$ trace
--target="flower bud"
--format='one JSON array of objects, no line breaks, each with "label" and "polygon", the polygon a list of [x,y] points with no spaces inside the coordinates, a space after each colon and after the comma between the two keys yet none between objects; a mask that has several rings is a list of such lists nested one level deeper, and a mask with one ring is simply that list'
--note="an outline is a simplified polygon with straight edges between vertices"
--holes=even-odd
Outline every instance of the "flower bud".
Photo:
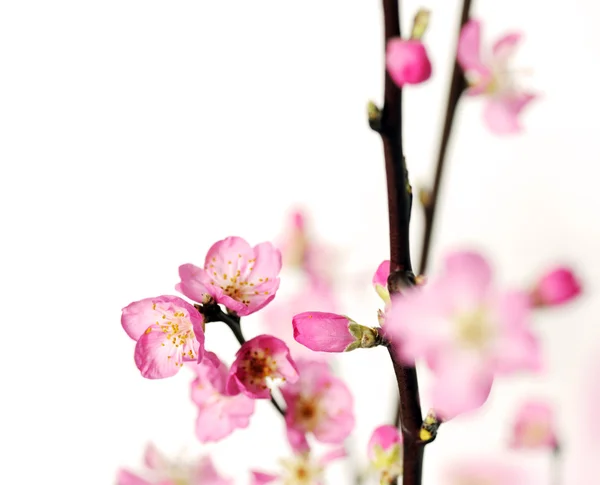
[{"label": "flower bud", "polygon": [[385,477],[392,478],[399,476],[402,472],[402,436],[397,428],[391,425],[383,425],[374,430],[369,441],[367,453],[371,466],[381,473],[383,483]]},{"label": "flower bud", "polygon": [[568,302],[578,296],[581,292],[581,287],[575,275],[569,268],[563,267],[558,267],[546,273],[538,282],[532,292],[532,297],[533,301],[536,306],[556,306]]},{"label": "flower bud", "polygon": [[388,41],[386,56],[386,65],[389,73],[395,84],[401,87],[405,84],[419,84],[429,79],[432,72],[432,67],[427,52],[423,43],[419,40],[412,39],[406,40],[399,38],[395,38]]}]

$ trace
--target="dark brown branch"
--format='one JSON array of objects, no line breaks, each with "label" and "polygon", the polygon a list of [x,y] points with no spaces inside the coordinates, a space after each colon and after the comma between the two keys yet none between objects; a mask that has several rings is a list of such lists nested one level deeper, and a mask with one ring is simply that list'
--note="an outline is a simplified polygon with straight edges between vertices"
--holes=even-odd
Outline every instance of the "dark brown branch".
[{"label": "dark brown branch", "polygon": [[[457,105],[462,94],[466,86],[464,75],[459,64],[455,60],[451,81],[441,139],[437,158],[434,182],[431,192],[426,198],[426,202],[424,206],[425,222],[425,229],[421,249],[421,253],[419,269],[419,274],[425,274],[428,265],[432,235],[440,189],[445,165],[447,149],[451,133]],[[459,36],[461,28],[468,22],[471,5],[471,0],[464,0],[459,27]]]}]

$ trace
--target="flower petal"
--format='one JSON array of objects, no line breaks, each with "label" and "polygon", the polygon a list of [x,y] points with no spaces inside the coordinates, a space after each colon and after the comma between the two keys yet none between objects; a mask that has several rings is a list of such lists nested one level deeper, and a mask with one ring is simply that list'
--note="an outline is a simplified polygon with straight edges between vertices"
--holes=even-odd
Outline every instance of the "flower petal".
[{"label": "flower petal", "polygon": [[140,371],[143,377],[150,379],[159,379],[174,376],[179,370],[182,365],[182,358],[180,349],[175,346],[157,326],[151,326],[147,330],[137,342],[134,356],[136,365]]},{"label": "flower petal", "polygon": [[519,119],[521,111],[537,96],[530,93],[512,93],[505,96],[489,99],[486,103],[483,114],[484,120],[491,131],[496,134],[514,134],[523,131]]}]

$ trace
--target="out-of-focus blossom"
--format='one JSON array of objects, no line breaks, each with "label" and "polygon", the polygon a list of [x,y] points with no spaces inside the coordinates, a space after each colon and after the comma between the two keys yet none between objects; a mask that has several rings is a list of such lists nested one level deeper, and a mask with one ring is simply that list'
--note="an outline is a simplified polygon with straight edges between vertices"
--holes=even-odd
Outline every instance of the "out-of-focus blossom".
[{"label": "out-of-focus blossom", "polygon": [[269,399],[271,395],[268,383],[279,380],[294,384],[298,379],[298,371],[286,344],[281,340],[269,335],[259,335],[243,344],[236,354],[236,358],[230,369],[227,385],[228,394],[236,394],[240,391],[250,397],[256,399]]},{"label": "out-of-focus blossom", "polygon": [[409,39],[395,38],[388,41],[386,52],[386,63],[387,69],[394,83],[400,87],[406,84],[418,84],[422,83],[430,78],[432,72],[432,68],[427,51],[424,45],[420,40],[414,39]]},{"label": "out-of-focus blossom", "polygon": [[542,401],[530,401],[524,403],[520,408],[517,413],[513,427],[513,434],[511,442],[511,446],[517,448],[555,448],[558,444],[555,430],[554,415],[553,410],[549,403]]},{"label": "out-of-focus blossom", "polygon": [[382,299],[387,306],[390,302],[390,295],[389,291],[387,287],[387,282],[390,272],[390,260],[385,260],[380,264],[375,273],[372,280],[373,285],[377,293]]},{"label": "out-of-focus blossom", "polygon": [[234,480],[221,477],[209,457],[202,457],[194,462],[174,462],[169,460],[150,443],[145,450],[145,460],[146,469],[138,474],[124,469],[119,470],[117,476],[117,485],[232,485]]},{"label": "out-of-focus blossom", "polygon": [[540,278],[532,292],[531,296],[534,304],[538,306],[557,306],[569,302],[581,294],[581,286],[576,276],[571,269],[564,267],[558,267],[549,271]]},{"label": "out-of-focus blossom", "polygon": [[291,458],[281,460],[282,469],[281,473],[277,474],[266,473],[258,471],[252,471],[251,485],[263,485],[269,483],[278,483],[282,485],[322,485],[323,473],[327,465],[333,461],[345,457],[347,452],[342,448],[337,448],[316,460],[311,457],[309,453],[297,453]]},{"label": "out-of-focus blossom", "polygon": [[197,374],[191,385],[191,398],[198,408],[198,415],[196,423],[196,435],[201,442],[218,441],[230,435],[235,429],[248,427],[250,417],[254,412],[255,405],[254,400],[241,393],[230,395],[226,392],[226,385],[228,373],[227,367],[213,352],[206,352],[203,361],[199,364],[188,366]]},{"label": "out-of-focus blossom", "polygon": [[536,474],[525,468],[500,460],[482,459],[475,457],[470,460],[453,463],[451,467],[443,470],[443,474],[439,481],[440,485],[541,485],[541,481]]},{"label": "out-of-focus blossom", "polygon": [[229,237],[214,244],[208,251],[203,269],[188,263],[179,267],[179,274],[181,281],[175,288],[193,301],[205,303],[212,299],[241,316],[249,315],[263,308],[274,298],[279,285],[278,275],[281,269],[281,252],[268,242],[264,242],[252,247],[241,237]]},{"label": "out-of-focus blossom", "polygon": [[481,255],[470,252],[455,252],[446,258],[444,271],[437,279],[423,286],[393,297],[391,307],[385,318],[385,333],[392,342],[400,358],[408,364],[422,357],[436,375],[433,393],[433,406],[438,416],[445,420],[478,407],[486,400],[495,374],[504,374],[524,370],[540,370],[540,352],[538,343],[529,329],[530,299],[526,292],[500,291],[493,286],[491,268]]},{"label": "out-of-focus blossom", "polygon": [[397,427],[390,425],[383,425],[375,429],[372,434],[368,444],[368,456],[371,466],[381,474],[381,483],[388,483],[402,474],[402,436]]},{"label": "out-of-focus blossom", "polygon": [[293,358],[301,358],[322,359],[326,358],[327,354],[318,354],[304,346],[297,343],[294,337],[292,322],[294,315],[310,310],[330,312],[336,312],[337,304],[333,295],[328,286],[316,283],[311,283],[287,299],[278,298],[261,313],[268,334],[270,334],[283,340],[289,347]]},{"label": "out-of-focus blossom", "polygon": [[121,324],[128,335],[137,342],[135,349],[135,362],[143,377],[151,379],[165,378],[175,375],[183,365],[184,361],[201,361],[204,353],[204,323],[203,316],[190,304],[176,296],[163,295],[134,302],[122,309]]},{"label": "out-of-focus blossom", "polygon": [[470,87],[466,94],[486,96],[486,105],[484,109],[484,119],[491,131],[500,134],[516,133],[522,130],[519,120],[520,112],[536,97],[532,93],[522,90],[516,85],[513,72],[508,65],[521,38],[521,34],[513,33],[501,37],[494,45],[490,54],[482,56],[481,49],[481,22],[477,20],[470,20],[462,29],[458,44],[457,57]]},{"label": "out-of-focus blossom", "polygon": [[300,374],[300,379],[294,383],[288,383],[280,388],[287,405],[286,420],[288,439],[293,449],[300,452],[308,450],[307,434],[311,433],[317,441],[329,444],[340,444],[351,432],[355,424],[352,395],[343,381],[333,375],[325,362],[301,360],[297,364]]}]

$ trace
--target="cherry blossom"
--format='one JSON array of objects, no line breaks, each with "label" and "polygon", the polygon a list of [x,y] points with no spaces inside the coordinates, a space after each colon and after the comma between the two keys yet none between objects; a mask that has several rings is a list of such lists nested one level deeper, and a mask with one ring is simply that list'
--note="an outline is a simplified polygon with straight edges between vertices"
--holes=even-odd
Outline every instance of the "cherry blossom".
[{"label": "cherry blossom", "polygon": [[289,382],[280,389],[287,405],[286,420],[288,439],[293,449],[297,451],[306,451],[309,447],[305,436],[310,432],[317,441],[328,444],[341,444],[354,428],[353,397],[344,382],[332,374],[327,363],[319,361],[300,360],[296,363],[300,373],[300,379],[294,383]]},{"label": "cherry blossom", "polygon": [[500,38],[494,45],[490,54],[486,56],[481,54],[481,22],[477,20],[471,20],[462,28],[457,51],[457,59],[463,70],[469,85],[468,95],[485,97],[484,119],[491,131],[500,134],[516,133],[522,130],[519,119],[522,110],[534,99],[535,95],[519,88],[516,84],[513,72],[509,66],[512,55],[521,39],[521,35],[517,33],[510,33]]},{"label": "cherry blossom", "polygon": [[269,335],[259,335],[243,344],[236,354],[236,358],[230,369],[227,384],[227,393],[234,394],[240,391],[250,397],[256,399],[269,399],[271,396],[268,384],[275,381],[286,381],[292,384],[298,380],[298,371],[295,363],[292,359],[287,345],[281,340]]},{"label": "cherry blossom", "polygon": [[203,269],[188,263],[179,267],[179,274],[181,281],[175,288],[189,298],[200,303],[206,303],[213,299],[238,315],[245,316],[260,310],[273,300],[279,285],[278,275],[281,269],[281,252],[268,242],[264,242],[252,247],[241,237],[229,237],[214,244],[208,251]]},{"label": "cherry blossom", "polygon": [[555,432],[554,413],[552,408],[548,402],[531,400],[522,404],[517,413],[513,427],[513,434],[511,442],[511,446],[515,448],[555,448],[558,444],[557,438]]},{"label": "cherry blossom", "polygon": [[132,339],[137,341],[134,355],[136,364],[143,377],[151,379],[165,378],[175,375],[183,365],[183,361],[201,361],[204,353],[204,323],[203,316],[190,304],[176,296],[163,295],[134,302],[122,309],[121,323],[125,331]]},{"label": "cherry blossom", "polygon": [[255,405],[254,400],[241,393],[230,395],[226,392],[226,385],[228,373],[227,367],[213,352],[206,352],[203,361],[199,364],[188,366],[197,374],[191,385],[191,398],[198,408],[198,415],[196,423],[196,435],[201,442],[218,441],[230,435],[235,429],[246,428],[249,424],[250,418],[254,412]]}]

